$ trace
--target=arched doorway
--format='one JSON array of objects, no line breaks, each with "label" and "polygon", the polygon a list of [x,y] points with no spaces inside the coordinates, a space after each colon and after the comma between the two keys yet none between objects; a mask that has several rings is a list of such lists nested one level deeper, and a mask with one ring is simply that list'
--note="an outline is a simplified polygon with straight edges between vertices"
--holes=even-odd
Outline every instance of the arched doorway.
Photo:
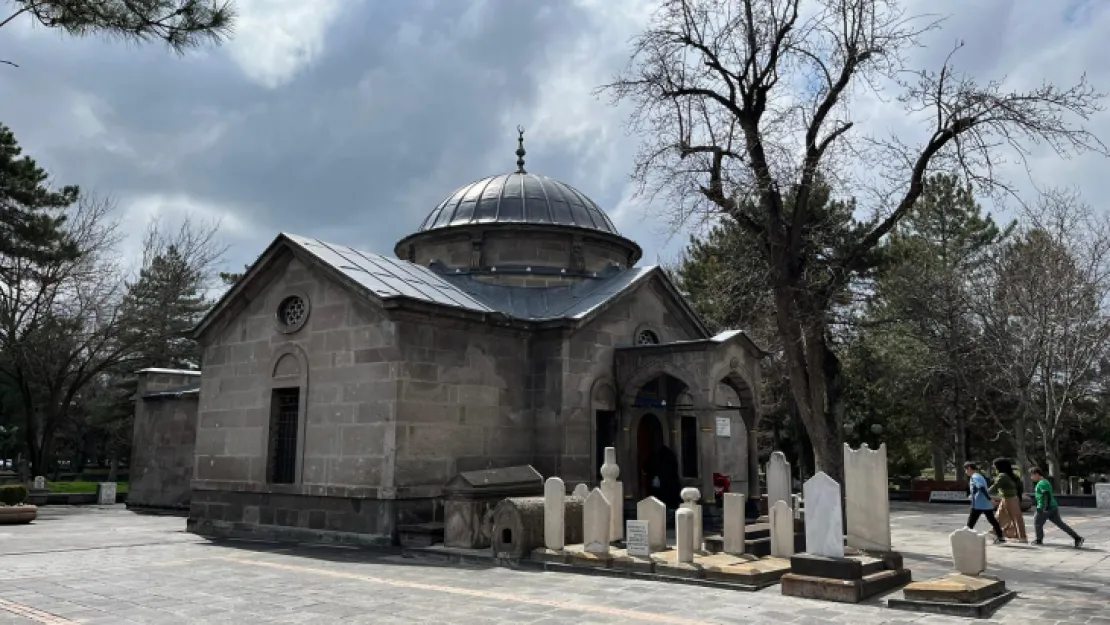
[{"label": "arched doorway", "polygon": [[655,477],[656,454],[661,450],[665,443],[663,427],[658,418],[653,414],[644,414],[640,419],[637,434],[637,467],[639,478],[639,500],[652,495],[653,483]]}]

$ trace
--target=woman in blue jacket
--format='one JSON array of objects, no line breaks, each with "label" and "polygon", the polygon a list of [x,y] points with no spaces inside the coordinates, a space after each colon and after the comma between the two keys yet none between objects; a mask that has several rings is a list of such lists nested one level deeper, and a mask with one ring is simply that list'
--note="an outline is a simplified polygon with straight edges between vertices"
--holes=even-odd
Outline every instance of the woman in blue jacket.
[{"label": "woman in blue jacket", "polygon": [[996,543],[1006,543],[1002,528],[994,515],[994,506],[989,494],[989,485],[986,479],[980,474],[976,465],[970,461],[964,464],[965,472],[969,479],[969,487],[971,506],[967,527],[973,529],[981,515],[985,516],[995,532]]}]

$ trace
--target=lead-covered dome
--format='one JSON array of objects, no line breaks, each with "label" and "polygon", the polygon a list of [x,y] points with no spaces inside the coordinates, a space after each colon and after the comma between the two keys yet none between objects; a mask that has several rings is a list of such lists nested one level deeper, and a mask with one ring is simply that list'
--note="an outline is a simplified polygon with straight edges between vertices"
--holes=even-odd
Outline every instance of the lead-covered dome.
[{"label": "lead-covered dome", "polygon": [[420,225],[418,232],[424,232],[446,227],[496,223],[551,224],[583,228],[618,235],[618,230],[599,206],[585,195],[570,185],[542,175],[520,172],[513,172],[484,178],[457,189],[439,204]]}]

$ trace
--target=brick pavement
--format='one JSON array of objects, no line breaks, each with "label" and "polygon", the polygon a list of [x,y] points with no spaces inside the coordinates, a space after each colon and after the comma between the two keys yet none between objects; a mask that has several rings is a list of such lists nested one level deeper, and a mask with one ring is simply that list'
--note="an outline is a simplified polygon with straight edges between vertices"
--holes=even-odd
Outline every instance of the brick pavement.
[{"label": "brick pavement", "polygon": [[[348,549],[251,543],[212,543],[183,532],[184,519],[135,515],[120,507],[44,508],[40,520],[31,526],[0,527],[0,623],[87,624],[174,623],[665,623],[955,623],[961,620],[889,610],[877,600],[857,607],[782,597],[777,586],[753,593],[642,581],[506,569],[432,565],[389,554]],[[1110,625],[1110,560],[1110,514],[1066,509],[1067,520],[1089,539],[1084,551],[1050,546],[1064,544],[1064,538],[1050,529],[1048,547],[999,546],[990,548],[991,572],[1002,577],[1021,595],[994,616],[994,622],[1078,623]],[[896,505],[892,515],[895,542],[918,580],[948,572],[946,533],[963,523],[963,507]]]}]

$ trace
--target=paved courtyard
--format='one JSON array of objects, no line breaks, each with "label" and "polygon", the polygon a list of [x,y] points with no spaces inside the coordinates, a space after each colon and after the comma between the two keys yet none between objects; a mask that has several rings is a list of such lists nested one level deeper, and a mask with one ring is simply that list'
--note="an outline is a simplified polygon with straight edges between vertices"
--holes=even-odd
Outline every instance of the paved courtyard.
[{"label": "paved courtyard", "polygon": [[[39,520],[28,526],[0,526],[0,623],[41,623],[46,624],[217,623],[581,623],[948,623],[962,620],[890,610],[877,601],[853,606],[782,597],[776,585],[755,594],[655,582],[493,568],[433,565],[388,554],[347,549],[238,542],[213,543],[184,532],[183,518],[139,515],[117,507],[41,508]],[[1065,509],[1066,518],[1088,539],[1087,549],[1075,551],[1055,528],[1048,531],[1048,547],[1013,546],[990,546],[991,572],[1004,578],[1021,595],[994,615],[994,622],[1110,624],[1110,516],[1104,511]],[[945,536],[964,521],[964,507],[893,504],[894,541],[917,580],[946,573],[950,565]]]}]

